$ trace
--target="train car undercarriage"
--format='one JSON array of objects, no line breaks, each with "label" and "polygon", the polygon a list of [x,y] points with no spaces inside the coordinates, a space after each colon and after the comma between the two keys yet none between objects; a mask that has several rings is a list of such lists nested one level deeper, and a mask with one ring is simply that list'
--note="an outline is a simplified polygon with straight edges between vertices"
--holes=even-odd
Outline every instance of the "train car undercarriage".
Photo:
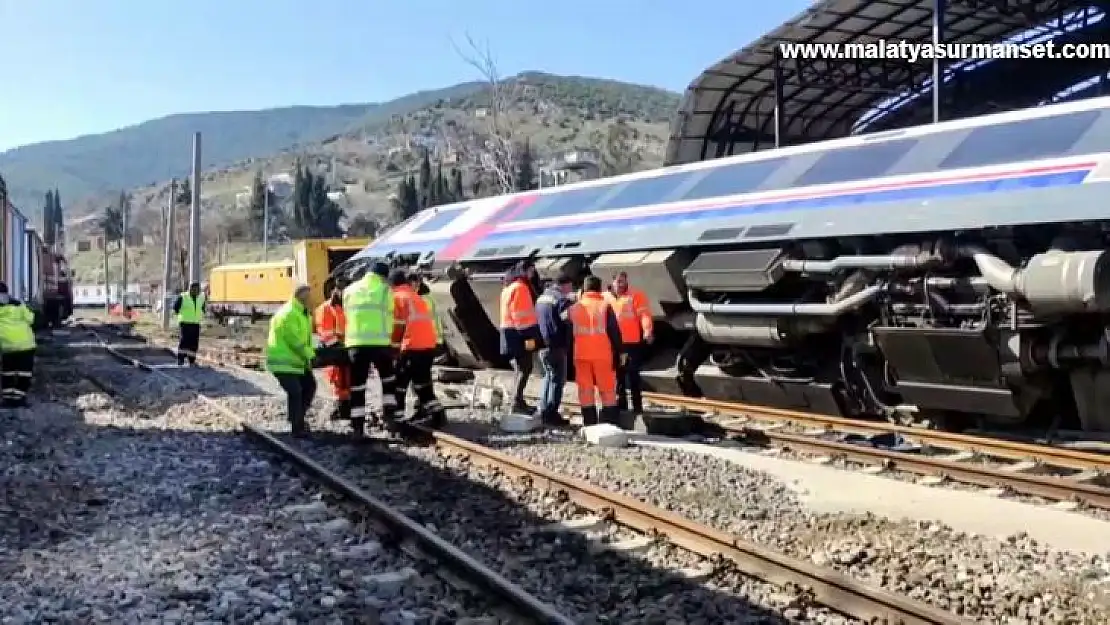
[{"label": "train car undercarriage", "polygon": [[[965,234],[945,233],[797,242],[749,249],[671,249],[534,259],[544,280],[566,271],[581,279],[592,273],[606,280],[620,270],[650,297],[659,332],[643,379],[650,390],[860,418],[878,418],[943,427],[1051,424],[1088,431],[1110,431],[1110,255],[1106,250],[1106,223],[998,229]],[[445,342],[458,365],[471,368],[502,367],[496,324],[502,275],[518,258],[478,263],[423,265],[443,319]],[[394,265],[419,266],[421,258],[393,258]]]}]

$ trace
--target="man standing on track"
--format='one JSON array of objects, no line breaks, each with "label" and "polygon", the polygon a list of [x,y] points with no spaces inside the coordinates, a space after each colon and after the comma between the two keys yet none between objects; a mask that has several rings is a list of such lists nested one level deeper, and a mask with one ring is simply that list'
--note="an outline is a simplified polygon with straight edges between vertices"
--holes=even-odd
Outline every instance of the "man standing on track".
[{"label": "man standing on track", "polygon": [[599,277],[590,276],[585,279],[582,297],[567,310],[574,337],[573,352],[576,380],[584,425],[593,425],[598,423],[597,399],[601,401],[601,422],[617,424],[616,368],[621,349],[621,335],[616,316],[601,292],[603,286]]},{"label": "man standing on track", "polygon": [[27,393],[31,388],[36,349],[36,341],[33,329],[34,313],[20,301],[11,298],[6,283],[0,281],[0,403],[7,407],[27,407]]},{"label": "man standing on track", "polygon": [[399,352],[395,393],[398,410],[404,412],[408,384],[411,382],[417,398],[417,403],[414,421],[429,420],[431,427],[442,427],[445,423],[444,409],[436,397],[432,377],[432,367],[436,352],[437,334],[434,320],[426,303],[412,287],[413,277],[406,274],[404,270],[397,269],[390,275],[390,285],[393,290],[395,310],[395,324],[393,332],[393,345]]},{"label": "man standing on track", "polygon": [[196,364],[197,354],[199,347],[201,325],[206,309],[206,298],[201,292],[201,285],[196,282],[190,284],[188,290],[177,297],[173,305],[173,310],[177,315],[180,336],[177,351],[178,365],[184,365],[187,360],[191,366]]},{"label": "man standing on track", "polygon": [[393,295],[386,279],[389,274],[389,266],[382,262],[375,262],[367,274],[344,290],[342,303],[346,318],[345,341],[351,363],[350,371],[351,395],[351,425],[356,436],[361,436],[365,431],[367,382],[372,368],[377,370],[382,385],[382,419],[387,429],[394,429],[397,406],[395,392],[395,352],[391,346],[391,342],[395,320],[395,307]]},{"label": "man standing on track", "polygon": [[532,290],[532,283],[524,263],[517,265],[506,274],[500,298],[500,346],[501,354],[510,358],[514,371],[514,386],[511,411],[518,413],[529,415],[535,411],[525,402],[524,396],[528,380],[533,370],[533,357],[542,340],[538,325]]},{"label": "man standing on track", "polygon": [[[344,333],[346,329],[346,318],[342,303],[343,295],[343,285],[337,281],[331,290],[329,299],[318,306],[314,314],[316,332],[322,347],[343,350],[344,346]],[[338,406],[332,416],[332,420],[351,420],[350,366],[347,362],[332,364],[324,368],[327,379],[338,402]],[[345,352],[342,360],[346,360]]]},{"label": "man standing on track", "polygon": [[308,431],[306,420],[307,412],[315,396],[316,382],[312,369],[312,362],[315,356],[312,337],[312,321],[307,306],[310,289],[306,284],[297,287],[292,298],[277,311],[270,321],[266,352],[266,369],[274,375],[287,395],[287,410],[293,436],[304,436]]},{"label": "man standing on track", "polygon": [[620,329],[622,342],[622,356],[618,370],[618,406],[621,411],[628,411],[630,394],[633,415],[642,415],[643,408],[641,372],[646,354],[646,348],[653,340],[653,319],[649,301],[644,292],[629,285],[628,277],[625,272],[620,272],[614,277],[612,289],[606,296],[617,318]]},{"label": "man standing on track", "polygon": [[544,348],[539,351],[539,358],[543,373],[543,386],[540,398],[539,412],[544,423],[551,425],[567,425],[566,420],[562,418],[559,412],[567,376],[568,355],[570,344],[569,308],[572,304],[568,296],[573,290],[573,280],[569,275],[561,274],[554,285],[549,286],[537,300],[536,308],[539,325],[544,342]]}]

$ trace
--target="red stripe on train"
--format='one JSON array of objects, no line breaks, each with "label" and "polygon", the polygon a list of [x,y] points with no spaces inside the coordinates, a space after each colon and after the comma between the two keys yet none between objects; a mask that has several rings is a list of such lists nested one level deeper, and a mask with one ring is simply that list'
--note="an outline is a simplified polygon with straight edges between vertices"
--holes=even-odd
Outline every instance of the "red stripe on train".
[{"label": "red stripe on train", "polygon": [[509,202],[466,232],[453,239],[446,247],[436,254],[436,259],[453,261],[463,257],[472,250],[487,236],[495,229],[499,222],[515,218],[538,199],[538,195],[534,194],[517,198]]}]

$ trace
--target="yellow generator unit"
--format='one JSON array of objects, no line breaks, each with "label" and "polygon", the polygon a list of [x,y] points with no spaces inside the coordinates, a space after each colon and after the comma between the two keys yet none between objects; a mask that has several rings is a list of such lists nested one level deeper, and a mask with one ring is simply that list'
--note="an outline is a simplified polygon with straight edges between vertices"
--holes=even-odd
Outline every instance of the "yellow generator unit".
[{"label": "yellow generator unit", "polygon": [[209,282],[208,311],[218,317],[247,315],[255,318],[272,314],[289,299],[295,286],[300,283],[308,284],[311,288],[310,306],[314,308],[325,300],[324,286],[328,277],[336,267],[370,244],[370,238],[304,239],[295,243],[293,259],[271,262],[220,265],[211,270]]}]

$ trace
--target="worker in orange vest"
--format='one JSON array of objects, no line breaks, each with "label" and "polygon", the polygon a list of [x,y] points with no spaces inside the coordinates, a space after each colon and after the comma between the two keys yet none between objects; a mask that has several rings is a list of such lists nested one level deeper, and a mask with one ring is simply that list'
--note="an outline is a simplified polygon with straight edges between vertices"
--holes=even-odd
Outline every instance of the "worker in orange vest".
[{"label": "worker in orange vest", "polygon": [[395,319],[392,340],[393,348],[399,351],[394,395],[399,410],[404,411],[407,389],[411,381],[417,400],[417,405],[413,421],[426,421],[433,427],[443,427],[446,419],[445,412],[434,391],[432,372],[438,340],[435,321],[426,302],[413,287],[414,278],[398,268],[391,273],[389,281],[394,300]]},{"label": "worker in orange vest", "polygon": [[620,328],[615,314],[603,295],[601,279],[595,276],[585,278],[582,296],[568,309],[568,319],[571,323],[573,336],[573,355],[577,387],[584,425],[598,424],[599,414],[596,405],[599,398],[601,404],[600,421],[615,424],[618,420],[616,369],[622,356]]},{"label": "worker in orange vest", "polygon": [[506,273],[500,299],[500,353],[510,359],[515,373],[512,406],[512,412],[531,415],[534,411],[525,401],[524,393],[534,365],[533,358],[537,350],[542,347],[542,336],[539,328],[533,291],[534,277],[534,268],[529,269],[528,263],[519,263]]},{"label": "worker in orange vest", "polygon": [[[317,335],[323,348],[338,349],[344,361],[346,355],[343,350],[346,319],[342,301],[344,284],[336,282],[331,289],[328,300],[319,305],[314,312],[314,323]],[[351,420],[351,397],[350,368],[348,363],[332,364],[324,369],[326,377],[338,402],[336,409],[332,414],[332,420]]]},{"label": "worker in orange vest", "polygon": [[607,294],[607,298],[617,318],[621,333],[623,358],[618,373],[618,405],[621,411],[627,411],[629,406],[629,395],[631,395],[632,412],[637,415],[642,415],[643,408],[641,371],[646,353],[646,348],[653,340],[653,319],[649,301],[644,292],[631,286],[626,272],[620,272],[614,276],[611,289]]}]

